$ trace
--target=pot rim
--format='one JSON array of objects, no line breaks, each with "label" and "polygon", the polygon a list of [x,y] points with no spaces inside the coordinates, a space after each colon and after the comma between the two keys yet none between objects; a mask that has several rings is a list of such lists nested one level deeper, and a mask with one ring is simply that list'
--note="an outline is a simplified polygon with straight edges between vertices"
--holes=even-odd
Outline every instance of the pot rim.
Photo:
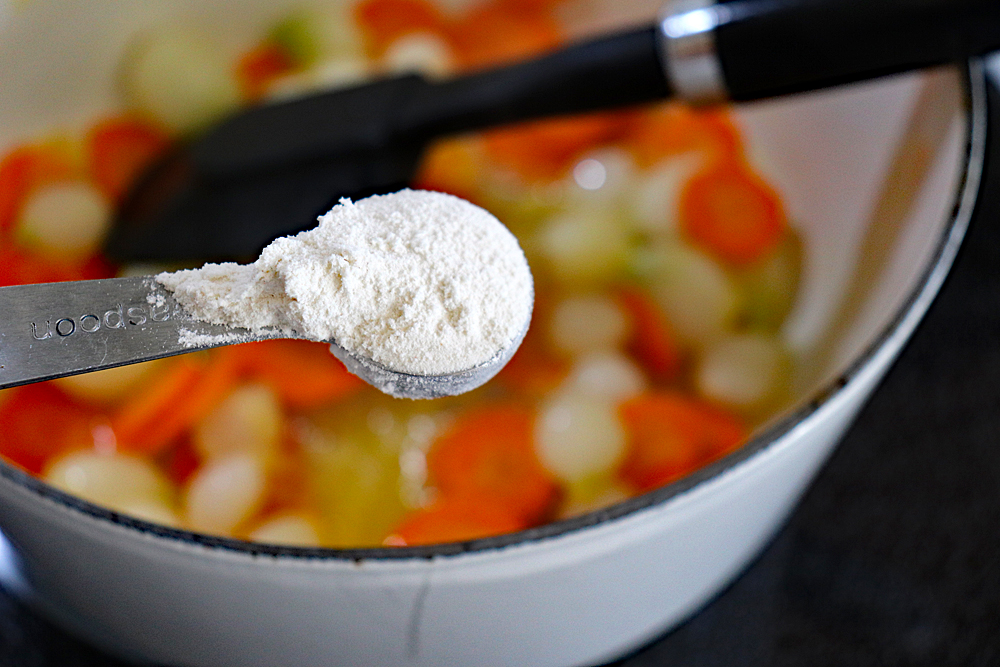
[{"label": "pot rim", "polygon": [[988,116],[987,109],[985,67],[981,58],[971,58],[960,70],[967,124],[966,141],[961,178],[953,197],[951,220],[942,232],[933,255],[901,307],[870,344],[842,374],[814,392],[811,397],[753,437],[737,450],[670,484],[593,512],[513,533],[467,541],[423,546],[354,548],[344,549],[267,545],[166,527],[122,515],[57,489],[0,458],[0,479],[11,482],[36,496],[94,519],[116,525],[147,537],[252,556],[266,556],[297,560],[361,562],[367,560],[394,561],[424,560],[470,553],[482,553],[555,538],[607,523],[665,503],[723,474],[767,449],[794,428],[805,422],[827,404],[875,361],[878,353],[895,338],[900,346],[904,344],[910,332],[901,327],[910,318],[920,319],[933,300],[950,269],[969,223],[978,198],[984,162]]}]

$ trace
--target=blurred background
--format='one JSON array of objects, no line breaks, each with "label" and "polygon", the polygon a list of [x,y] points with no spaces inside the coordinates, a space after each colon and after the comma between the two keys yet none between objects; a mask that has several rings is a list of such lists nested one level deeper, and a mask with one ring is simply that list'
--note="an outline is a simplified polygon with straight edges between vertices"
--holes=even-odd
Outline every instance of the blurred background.
[{"label": "blurred background", "polygon": [[[685,665],[992,665],[1000,663],[1000,335],[1000,140],[1000,94],[991,89],[991,133],[982,198],[958,260],[935,304],[891,372],[782,531],[743,575],[692,619],[616,665],[626,667]],[[75,640],[28,611],[7,591],[0,591],[0,665],[69,667],[123,664]],[[990,64],[1000,80],[1000,57]]]}]

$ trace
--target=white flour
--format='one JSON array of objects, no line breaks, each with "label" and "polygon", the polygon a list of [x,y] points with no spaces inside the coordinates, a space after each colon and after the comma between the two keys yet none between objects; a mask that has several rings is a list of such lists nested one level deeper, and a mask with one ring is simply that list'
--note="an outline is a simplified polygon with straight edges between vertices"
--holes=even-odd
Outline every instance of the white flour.
[{"label": "white flour", "polygon": [[372,197],[353,203],[346,199],[321,218],[317,228],[271,242],[254,264],[208,264],[200,268],[155,276],[193,317],[209,322],[250,329],[273,328],[317,340],[335,341],[344,348],[398,372],[425,375],[449,374],[486,362],[518,336],[530,318],[533,296],[532,275],[514,236],[492,214],[457,197],[434,192],[406,190],[393,194]]}]

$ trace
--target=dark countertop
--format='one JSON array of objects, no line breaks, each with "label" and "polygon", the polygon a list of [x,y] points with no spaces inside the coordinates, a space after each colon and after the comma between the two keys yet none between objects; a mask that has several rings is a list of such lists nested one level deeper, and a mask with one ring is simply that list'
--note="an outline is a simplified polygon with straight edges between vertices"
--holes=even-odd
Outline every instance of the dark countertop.
[{"label": "dark countertop", "polygon": [[[937,300],[901,356],[781,533],[740,578],[692,619],[615,667],[715,666],[756,667],[851,665],[971,666],[1000,664],[1000,137],[991,134],[985,191],[956,265]],[[22,667],[113,667],[125,665],[65,635],[0,591],[0,665]],[[992,127],[1000,127],[1000,103],[992,96]]]}]

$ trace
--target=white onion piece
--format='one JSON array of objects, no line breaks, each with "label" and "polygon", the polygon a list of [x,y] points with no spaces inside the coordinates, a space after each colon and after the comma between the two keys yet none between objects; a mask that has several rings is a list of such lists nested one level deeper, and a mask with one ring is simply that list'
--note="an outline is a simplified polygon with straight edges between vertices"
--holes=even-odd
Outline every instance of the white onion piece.
[{"label": "white onion piece", "polygon": [[267,461],[276,454],[283,427],[283,412],[276,396],[269,387],[259,384],[248,384],[235,389],[225,400],[195,426],[193,438],[196,449],[205,459],[213,459],[236,452],[248,452],[256,454],[262,461]]},{"label": "white onion piece", "polygon": [[171,361],[164,359],[116,367],[104,370],[60,378],[54,381],[62,390],[79,400],[98,405],[106,405],[115,403],[123,399]]},{"label": "white onion piece", "polygon": [[181,527],[182,523],[176,511],[170,506],[165,503],[146,500],[123,503],[118,510],[123,514],[152,523],[170,527]]},{"label": "white onion piece", "polygon": [[536,448],[540,460],[547,469],[562,480],[568,482],[578,481],[598,474],[610,474],[622,456],[625,445],[625,435],[614,404],[576,393],[567,392],[557,394],[543,405],[535,426]]},{"label": "white onion piece", "polygon": [[679,197],[684,186],[701,164],[703,158],[695,152],[668,157],[637,177],[635,184],[635,194],[629,199],[638,227],[645,232],[658,235],[675,235],[679,227]]},{"label": "white onion piece", "polygon": [[538,248],[558,279],[572,283],[593,283],[612,278],[622,272],[629,259],[631,251],[631,240],[628,226],[618,219],[612,210],[596,206],[594,209],[563,213],[545,222],[538,237]]},{"label": "white onion piece", "polygon": [[640,367],[628,357],[618,352],[605,350],[589,353],[579,358],[573,366],[564,386],[569,390],[593,398],[611,402],[620,402],[643,392],[647,388],[648,383]]},{"label": "white onion piece", "polygon": [[115,453],[105,454],[88,451],[71,453],[56,460],[48,467],[43,476],[44,481],[60,489],[83,499],[119,512],[128,513],[138,507],[161,507],[171,514],[174,496],[173,487],[164,474],[148,461],[136,457]]},{"label": "white onion piece", "polygon": [[439,79],[447,77],[454,71],[455,63],[449,47],[438,35],[418,31],[401,37],[390,45],[382,59],[383,68],[390,73],[399,74],[415,72],[422,74],[431,79]]},{"label": "white onion piece", "polygon": [[123,90],[128,104],[149,114],[176,133],[184,134],[201,128],[237,106],[240,100],[240,91],[230,65],[224,55],[197,33],[177,28],[172,28],[149,34],[133,46],[123,67]]},{"label": "white onion piece", "polygon": [[702,252],[682,243],[663,244],[659,249],[658,266],[654,276],[651,291],[664,310],[676,334],[691,344],[702,345],[719,338],[732,329],[739,308],[739,296],[735,284],[719,263]]},{"label": "white onion piece", "polygon": [[184,502],[186,520],[190,529],[212,534],[228,535],[241,523],[249,518],[263,503],[266,480],[263,463],[256,457],[249,454],[233,454],[204,464],[190,479],[186,490]]},{"label": "white onion piece", "polygon": [[557,349],[570,354],[577,354],[593,350],[614,349],[623,345],[629,334],[630,327],[628,317],[613,299],[602,295],[583,295],[565,298],[557,304],[553,310],[549,324],[549,336],[552,343]]},{"label": "white onion piece", "polygon": [[695,381],[699,392],[707,398],[744,411],[760,410],[773,404],[788,387],[790,369],[788,357],[779,339],[775,337],[761,334],[746,334],[724,338],[705,350],[698,364],[695,374]]},{"label": "white onion piece", "polygon": [[320,540],[318,533],[313,521],[304,516],[296,514],[288,514],[275,517],[261,523],[249,534],[250,539],[256,542],[269,544],[311,547],[319,546]]},{"label": "white onion piece", "polygon": [[44,254],[71,259],[82,258],[92,254],[99,246],[111,223],[111,207],[102,193],[88,183],[71,181],[51,184],[40,189],[29,198],[20,213],[16,226],[16,234],[19,242]]}]

